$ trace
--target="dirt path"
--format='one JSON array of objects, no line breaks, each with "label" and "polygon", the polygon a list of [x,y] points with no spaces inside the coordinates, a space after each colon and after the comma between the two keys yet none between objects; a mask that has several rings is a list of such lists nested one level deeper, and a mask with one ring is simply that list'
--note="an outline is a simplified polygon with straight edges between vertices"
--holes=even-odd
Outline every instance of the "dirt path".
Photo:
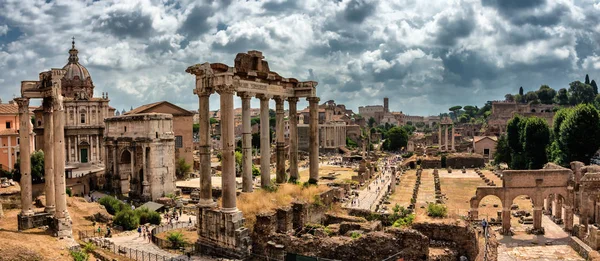
[{"label": "dirt path", "polygon": [[416,170],[409,170],[404,173],[400,179],[400,184],[396,187],[396,191],[391,197],[390,202],[392,207],[397,204],[406,208],[410,205],[410,201],[412,197],[413,191],[414,186],[416,181]]}]

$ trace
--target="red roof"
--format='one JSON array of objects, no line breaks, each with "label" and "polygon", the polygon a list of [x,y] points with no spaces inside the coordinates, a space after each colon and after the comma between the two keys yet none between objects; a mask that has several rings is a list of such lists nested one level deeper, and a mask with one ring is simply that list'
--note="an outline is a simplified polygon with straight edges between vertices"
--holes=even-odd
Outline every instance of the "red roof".
[{"label": "red roof", "polygon": [[18,113],[18,105],[16,104],[0,104],[0,114],[4,114],[17,115]]}]

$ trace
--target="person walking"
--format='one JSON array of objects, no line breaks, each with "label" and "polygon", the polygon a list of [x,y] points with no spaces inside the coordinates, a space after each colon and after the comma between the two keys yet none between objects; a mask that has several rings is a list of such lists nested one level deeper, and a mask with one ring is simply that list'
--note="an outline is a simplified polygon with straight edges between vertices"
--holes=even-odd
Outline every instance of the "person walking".
[{"label": "person walking", "polygon": [[138,225],[137,231],[139,235],[138,236],[138,237],[142,237],[141,236],[142,231],[141,226]]}]

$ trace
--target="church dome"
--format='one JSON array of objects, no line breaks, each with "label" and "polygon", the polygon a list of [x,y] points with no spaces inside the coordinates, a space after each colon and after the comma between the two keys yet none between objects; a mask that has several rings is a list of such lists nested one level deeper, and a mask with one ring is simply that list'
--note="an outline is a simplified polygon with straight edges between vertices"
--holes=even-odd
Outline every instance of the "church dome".
[{"label": "church dome", "polygon": [[72,43],[72,47],[69,51],[69,55],[68,63],[62,68],[67,71],[64,77],[64,78],[68,80],[72,80],[76,77],[83,81],[90,77],[90,75],[87,69],[82,65],[78,62],[78,50],[75,48],[74,43],[74,39]]}]

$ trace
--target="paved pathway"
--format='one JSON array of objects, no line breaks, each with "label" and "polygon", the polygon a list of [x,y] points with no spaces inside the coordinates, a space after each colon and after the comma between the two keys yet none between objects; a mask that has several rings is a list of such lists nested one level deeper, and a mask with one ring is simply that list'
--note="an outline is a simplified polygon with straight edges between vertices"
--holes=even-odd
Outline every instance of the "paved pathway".
[{"label": "paved pathway", "polygon": [[[358,205],[352,205],[352,199],[347,203],[347,207],[361,209],[370,210],[374,210],[377,202],[381,199],[387,190],[390,184],[391,180],[391,171],[384,168],[372,181],[371,183],[366,186],[363,190],[359,190],[358,201]],[[382,165],[380,165],[379,169],[382,169]]]}]

